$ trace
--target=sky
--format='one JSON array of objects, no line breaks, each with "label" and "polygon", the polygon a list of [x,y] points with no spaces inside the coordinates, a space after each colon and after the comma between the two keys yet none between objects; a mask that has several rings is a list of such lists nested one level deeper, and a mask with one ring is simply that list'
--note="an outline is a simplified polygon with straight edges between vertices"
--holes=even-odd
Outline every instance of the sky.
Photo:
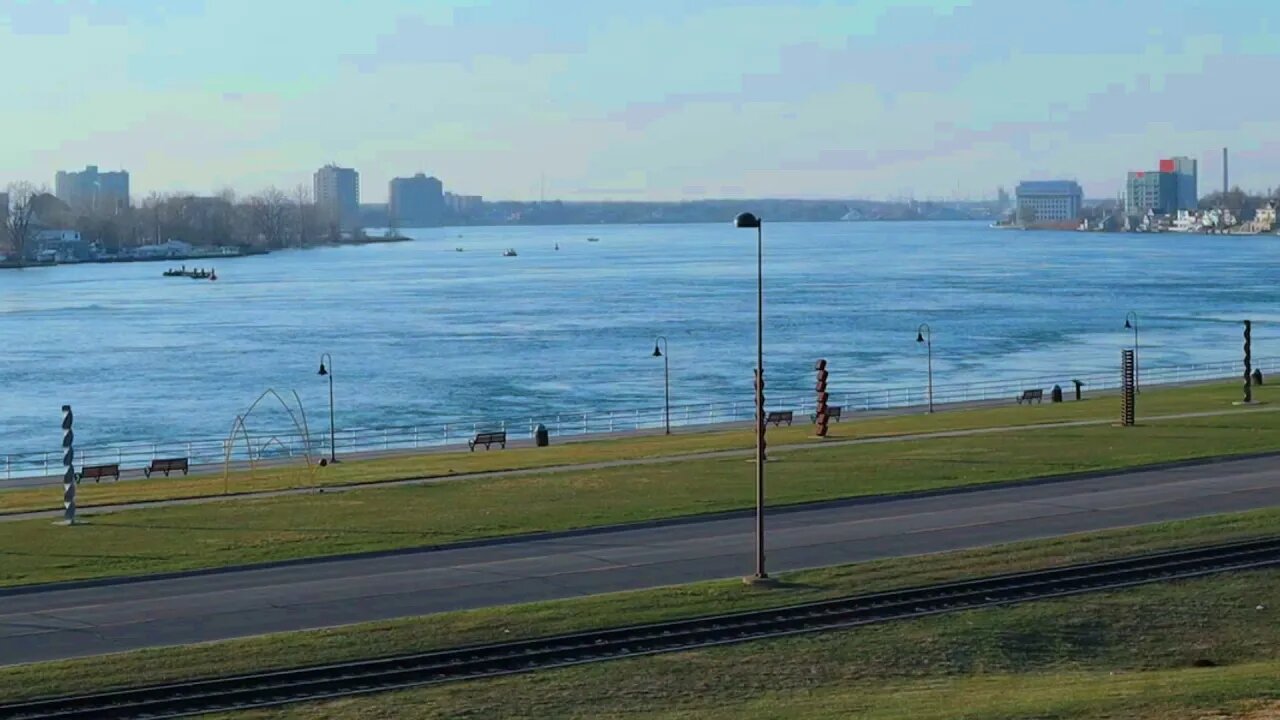
[{"label": "sky", "polygon": [[1186,155],[1200,160],[1201,194],[1221,185],[1221,147],[1231,148],[1232,184],[1259,190],[1280,185],[1280,4],[1273,0],[1073,0],[867,1],[567,0],[312,0],[302,3],[255,0],[0,0],[0,186],[21,179],[51,186],[56,170],[127,168],[136,198],[151,192],[249,192],[309,185],[315,168],[331,162],[360,171],[363,202],[384,202],[390,178],[422,172],[439,177],[449,191],[501,199],[593,199],[650,200],[757,197],[979,199],[1025,179],[1077,179],[1090,197],[1113,197],[1122,189],[1126,171],[1155,169],[1161,156]]}]

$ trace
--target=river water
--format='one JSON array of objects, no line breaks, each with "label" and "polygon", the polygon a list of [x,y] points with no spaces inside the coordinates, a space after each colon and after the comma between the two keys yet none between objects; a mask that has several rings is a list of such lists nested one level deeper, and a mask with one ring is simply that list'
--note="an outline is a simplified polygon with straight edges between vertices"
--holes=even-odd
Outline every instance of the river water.
[{"label": "river water", "polygon": [[[755,236],[727,225],[707,225],[436,229],[412,231],[414,242],[285,252],[216,262],[217,282],[161,277],[164,263],[66,266],[0,272],[0,453],[57,449],[61,404],[75,406],[77,444],[226,436],[237,414],[267,388],[299,394],[315,428],[327,410],[327,379],[316,375],[321,352],[332,353],[340,427],[390,425],[662,405],[662,361],[652,356],[655,335],[669,337],[673,404],[750,398],[755,328]],[[1133,339],[1122,327],[1128,310],[1139,313],[1143,365],[1236,359],[1240,354],[1240,318],[1253,318],[1256,357],[1274,346],[1278,286],[1277,239],[1008,231],[973,223],[798,223],[765,226],[766,365],[771,391],[811,392],[813,359],[828,358],[834,390],[924,384],[924,349],[915,342],[918,323],[932,326],[936,383],[948,384],[1047,372],[1117,372],[1118,350]]]}]

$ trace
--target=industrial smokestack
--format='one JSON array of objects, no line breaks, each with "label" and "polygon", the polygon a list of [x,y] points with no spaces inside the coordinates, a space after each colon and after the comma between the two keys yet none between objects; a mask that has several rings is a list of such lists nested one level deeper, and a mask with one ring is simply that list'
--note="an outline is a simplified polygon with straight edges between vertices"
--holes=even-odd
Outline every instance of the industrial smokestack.
[{"label": "industrial smokestack", "polygon": [[1228,160],[1228,150],[1225,146],[1223,149],[1223,191],[1224,195],[1229,192]]}]

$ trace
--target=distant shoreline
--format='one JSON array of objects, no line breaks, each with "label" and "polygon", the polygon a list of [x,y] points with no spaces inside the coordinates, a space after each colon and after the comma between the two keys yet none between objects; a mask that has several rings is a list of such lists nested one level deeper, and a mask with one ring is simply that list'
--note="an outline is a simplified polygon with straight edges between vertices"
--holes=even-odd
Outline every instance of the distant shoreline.
[{"label": "distant shoreline", "polygon": [[[268,255],[272,250],[251,248],[235,254],[213,253],[198,253],[185,255],[154,257],[114,257],[83,260],[71,262],[44,262],[34,261],[18,264],[8,260],[0,261],[0,269],[21,269],[98,264],[110,264],[152,262],[183,262],[195,260],[231,260],[246,257]],[[346,240],[333,243],[325,243],[305,246],[297,248],[282,248],[304,250],[329,247],[354,246],[412,241],[413,237],[397,236],[395,237],[372,237],[362,240]]]}]

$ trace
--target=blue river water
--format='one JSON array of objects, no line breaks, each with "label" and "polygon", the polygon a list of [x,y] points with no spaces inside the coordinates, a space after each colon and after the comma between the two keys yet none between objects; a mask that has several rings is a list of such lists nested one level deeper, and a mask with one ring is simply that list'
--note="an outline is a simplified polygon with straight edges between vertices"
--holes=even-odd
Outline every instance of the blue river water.
[{"label": "blue river water", "polygon": [[[314,430],[327,413],[327,379],[316,376],[321,352],[332,353],[340,428],[661,406],[662,361],[652,356],[655,335],[669,337],[673,404],[750,398],[755,336],[755,235],[726,225],[452,228],[411,231],[415,242],[293,251],[217,261],[217,282],[162,277],[163,263],[64,266],[0,272],[0,453],[57,449],[61,404],[74,405],[78,444],[226,436],[236,416],[266,388],[300,394]],[[924,349],[915,342],[918,323],[932,326],[936,383],[959,383],[1053,371],[1112,372],[1131,337],[1123,327],[1127,310],[1139,313],[1144,365],[1238,359],[1241,317],[1255,319],[1255,356],[1275,347],[1280,273],[1277,238],[1029,232],[992,229],[977,223],[798,223],[765,225],[766,367],[771,391],[811,392],[813,360],[828,358],[834,390],[924,384]]]}]

